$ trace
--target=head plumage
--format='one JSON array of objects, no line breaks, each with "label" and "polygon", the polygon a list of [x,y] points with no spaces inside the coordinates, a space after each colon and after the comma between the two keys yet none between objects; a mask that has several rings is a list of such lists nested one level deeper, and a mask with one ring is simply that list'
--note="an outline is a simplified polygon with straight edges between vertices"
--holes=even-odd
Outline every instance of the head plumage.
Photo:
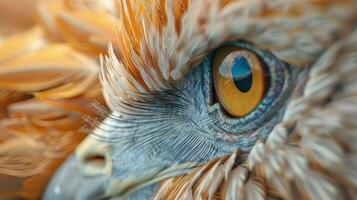
[{"label": "head plumage", "polygon": [[[327,46],[340,35],[334,33],[342,33],[350,23],[336,23],[336,21],[347,21],[353,11],[341,2],[329,3],[325,1],[305,1],[301,3],[295,3],[291,1],[281,1],[275,2],[256,0],[252,1],[242,0],[152,0],[148,1],[134,0],[118,0],[117,4],[119,12],[119,17],[117,29],[118,37],[114,47],[110,46],[108,56],[102,59],[102,82],[104,86],[104,93],[109,103],[116,109],[114,105],[128,97],[132,98],[136,92],[158,91],[167,88],[171,82],[178,80],[184,76],[187,71],[201,62],[210,51],[229,39],[244,40],[254,43],[257,47],[270,50],[281,59],[297,66],[309,66]],[[335,10],[340,7],[348,11],[346,16],[339,15]]]}]

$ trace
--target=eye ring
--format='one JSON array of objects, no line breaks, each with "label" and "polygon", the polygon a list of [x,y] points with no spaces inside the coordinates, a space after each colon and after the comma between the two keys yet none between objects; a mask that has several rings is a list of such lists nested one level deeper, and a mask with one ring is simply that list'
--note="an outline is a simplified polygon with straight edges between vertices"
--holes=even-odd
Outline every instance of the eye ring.
[{"label": "eye ring", "polygon": [[226,112],[233,117],[242,117],[252,112],[259,104],[262,100],[266,92],[268,85],[266,70],[263,64],[255,54],[251,51],[234,46],[228,46],[219,49],[215,54],[212,62],[213,70],[213,81],[216,95]]}]

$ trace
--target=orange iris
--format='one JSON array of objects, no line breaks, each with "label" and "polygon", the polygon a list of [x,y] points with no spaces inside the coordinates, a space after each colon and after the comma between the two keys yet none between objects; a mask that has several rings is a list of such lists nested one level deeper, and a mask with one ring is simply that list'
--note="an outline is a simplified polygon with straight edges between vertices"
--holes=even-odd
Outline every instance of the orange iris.
[{"label": "orange iris", "polygon": [[222,48],[216,53],[213,62],[213,77],[216,94],[221,104],[229,114],[235,117],[242,117],[253,111],[263,99],[267,85],[264,69],[264,67],[256,55],[250,51],[231,46]]}]

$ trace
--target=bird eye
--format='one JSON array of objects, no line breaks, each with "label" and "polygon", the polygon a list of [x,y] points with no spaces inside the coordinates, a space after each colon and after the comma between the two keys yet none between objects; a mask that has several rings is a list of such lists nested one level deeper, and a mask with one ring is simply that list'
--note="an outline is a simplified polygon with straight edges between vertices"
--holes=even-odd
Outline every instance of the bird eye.
[{"label": "bird eye", "polygon": [[244,41],[230,41],[224,43],[209,54],[202,64],[207,71],[207,83],[209,114],[215,119],[216,125],[225,132],[238,133],[252,131],[264,125],[267,121],[279,118],[281,109],[284,104],[289,97],[294,86],[294,78],[301,72],[278,58],[270,51],[258,48],[254,44]]},{"label": "bird eye", "polygon": [[224,109],[228,114],[234,117],[243,117],[252,112],[262,101],[266,92],[269,83],[267,74],[268,70],[265,68],[264,64],[255,53],[245,49],[234,46],[226,46],[217,50],[214,55],[212,60],[213,80],[216,95]]}]

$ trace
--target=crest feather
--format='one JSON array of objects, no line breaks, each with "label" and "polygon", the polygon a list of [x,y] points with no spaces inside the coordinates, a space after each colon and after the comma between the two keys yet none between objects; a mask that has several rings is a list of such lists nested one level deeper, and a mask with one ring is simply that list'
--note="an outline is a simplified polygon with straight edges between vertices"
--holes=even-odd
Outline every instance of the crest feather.
[{"label": "crest feather", "polygon": [[[228,40],[245,40],[253,43],[258,47],[271,51],[281,59],[293,65],[305,67],[313,63],[326,47],[351,29],[354,16],[354,9],[357,5],[349,0],[349,4],[334,1],[304,1],[304,3],[294,3],[294,1],[264,1],[258,0],[250,1],[242,0],[238,1],[232,0],[174,0],[170,1],[158,0],[145,1],[117,0],[119,15],[117,33],[118,37],[112,46],[118,61],[130,75],[129,80],[134,78],[139,85],[131,85],[133,95],[141,88],[147,91],[154,91],[166,89],[174,81],[181,79],[192,67],[197,66],[210,51]],[[104,93],[123,93],[111,91],[116,87],[104,87]],[[343,15],[337,14],[339,9],[345,10]],[[110,76],[103,75],[104,80]],[[131,84],[132,81],[124,81]],[[333,84],[326,81],[325,84]]]}]

